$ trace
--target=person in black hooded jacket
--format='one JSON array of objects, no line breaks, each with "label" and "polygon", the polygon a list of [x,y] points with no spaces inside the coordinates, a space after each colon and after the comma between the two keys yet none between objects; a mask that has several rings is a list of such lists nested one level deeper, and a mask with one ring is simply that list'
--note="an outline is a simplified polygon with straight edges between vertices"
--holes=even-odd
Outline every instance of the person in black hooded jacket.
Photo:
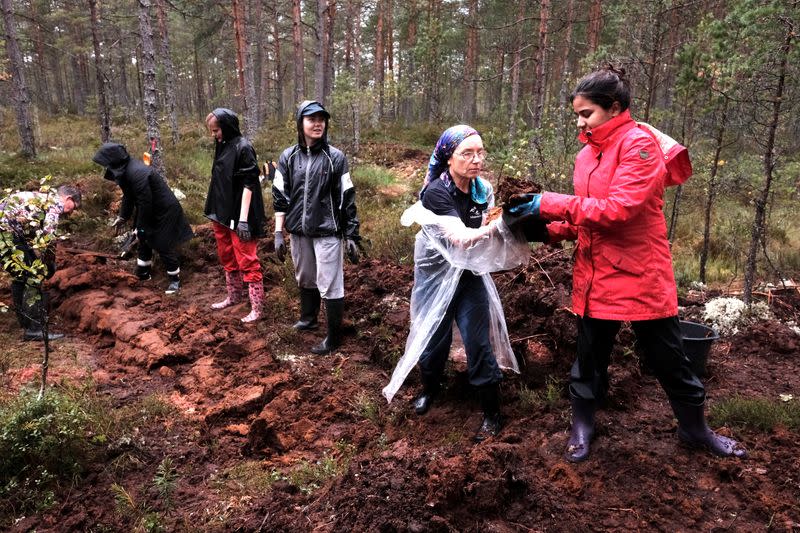
[{"label": "person in black hooded jacket", "polygon": [[241,301],[244,296],[244,283],[248,283],[248,292],[252,311],[241,320],[246,323],[258,320],[262,314],[264,294],[261,265],[257,255],[257,239],[265,235],[266,219],[259,178],[259,172],[256,153],[250,142],[240,134],[238,117],[232,110],[218,107],[207,116],[206,124],[215,142],[215,153],[210,183],[204,213],[212,221],[219,259],[224,269],[226,278],[227,298],[211,305],[212,309],[224,309]]},{"label": "person in black hooded jacket", "polygon": [[123,196],[118,215],[113,224],[119,231],[133,215],[135,210],[135,227],[139,243],[136,276],[143,281],[151,279],[151,270],[153,255],[153,250],[157,251],[167,271],[169,283],[165,294],[173,294],[180,289],[180,266],[178,246],[193,237],[193,233],[185,217],[182,207],[162,176],[153,168],[136,159],[131,158],[123,144],[109,142],[102,145],[94,155],[93,161],[105,168],[104,178],[114,182],[122,189]]},{"label": "person in black hooded jacket", "polygon": [[291,234],[291,253],[301,297],[301,318],[293,327],[300,330],[315,329],[322,298],[326,303],[328,337],[310,350],[318,355],[328,353],[340,346],[344,295],[343,270],[343,249],[352,263],[359,261],[359,222],[357,216],[354,189],[345,155],[326,141],[330,115],[318,101],[303,101],[296,112],[298,143],[286,149],[280,157],[274,178],[272,192],[275,211],[275,247],[277,258],[283,262],[286,251],[283,230]]}]

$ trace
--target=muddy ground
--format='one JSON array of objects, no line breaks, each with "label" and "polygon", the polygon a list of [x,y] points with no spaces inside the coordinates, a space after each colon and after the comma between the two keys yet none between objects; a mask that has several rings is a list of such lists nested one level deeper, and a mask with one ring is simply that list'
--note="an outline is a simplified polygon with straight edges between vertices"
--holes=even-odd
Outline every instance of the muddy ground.
[{"label": "muddy ground", "polygon": [[[571,259],[567,250],[545,246],[535,249],[529,266],[495,276],[522,373],[507,375],[501,389],[507,425],[499,436],[477,445],[470,440],[481,419],[461,363],[451,363],[447,390],[426,416],[414,416],[410,403],[419,383],[415,371],[389,406],[380,395],[404,346],[408,325],[408,300],[413,279],[411,268],[371,259],[346,267],[346,335],[343,347],[330,356],[313,356],[307,349],[320,338],[320,332],[297,333],[290,328],[299,311],[288,268],[268,260],[271,243],[262,243],[268,303],[264,320],[247,327],[238,320],[249,311],[246,304],[213,313],[208,306],[225,292],[209,227],[200,226],[183,268],[184,287],[176,298],[163,295],[163,273],[143,284],[130,274],[133,264],[89,255],[61,254],[61,268],[49,284],[58,328],[72,332],[69,339],[56,344],[51,381],[92,382],[96,392],[120,407],[156,394],[176,409],[136,430],[137,439],[107,449],[76,486],[59,494],[58,504],[42,514],[26,517],[10,527],[12,531],[130,531],[143,526],[138,517],[121,513],[111,485],[117,483],[158,516],[166,531],[490,531],[717,531],[800,530],[800,460],[798,432],[782,428],[771,431],[715,429],[741,439],[751,452],[748,460],[719,459],[681,447],[675,437],[676,422],[655,379],[640,370],[629,330],[623,329],[613,358],[610,406],[598,416],[598,432],[590,461],[575,466],[562,460],[569,425],[565,383],[574,353],[574,320],[569,311]],[[779,321],[770,321],[715,343],[709,361],[709,404],[736,395],[777,399],[779,394],[800,395],[800,337]],[[157,468],[169,456],[178,474],[169,506],[150,487]],[[36,365],[7,371],[3,386],[14,388],[39,377]],[[772,305],[784,320],[798,317],[800,298],[789,292]],[[681,302],[686,316],[696,316],[706,295],[696,293]],[[76,236],[70,246],[77,248],[92,246]],[[137,459],[119,466],[121,455]],[[260,476],[264,484],[241,481]]]}]

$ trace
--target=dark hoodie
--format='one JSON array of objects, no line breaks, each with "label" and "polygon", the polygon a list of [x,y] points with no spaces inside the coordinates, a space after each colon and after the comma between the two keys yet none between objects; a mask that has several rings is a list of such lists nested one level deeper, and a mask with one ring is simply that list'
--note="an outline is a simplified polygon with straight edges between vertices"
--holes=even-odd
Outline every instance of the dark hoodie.
[{"label": "dark hoodie", "polygon": [[241,206],[242,195],[245,188],[252,191],[247,221],[252,235],[257,238],[266,234],[266,219],[259,178],[259,172],[256,153],[250,142],[240,134],[238,116],[230,109],[218,108],[212,112],[217,120],[222,132],[223,140],[215,142],[215,153],[210,184],[204,211],[207,217],[233,230],[238,225]]},{"label": "dark hoodie", "polygon": [[[284,228],[290,233],[314,238],[334,235],[360,241],[354,189],[345,155],[327,142],[328,123],[327,112],[318,102],[306,101],[299,106],[296,115],[298,143],[286,149],[280,157],[274,178],[272,191],[275,213],[285,213]],[[303,117],[308,111],[321,112],[327,115],[323,137],[311,147],[306,146],[303,131]]]},{"label": "dark hoodie", "polygon": [[189,240],[193,235],[191,228],[185,218],[181,205],[162,177],[151,167],[136,159],[131,158],[124,145],[112,142],[103,144],[93,157],[93,161],[107,169],[103,178],[115,182],[122,190],[123,196],[118,216],[128,221],[136,209],[135,227],[143,231],[148,244],[157,251],[168,251],[178,244]]}]

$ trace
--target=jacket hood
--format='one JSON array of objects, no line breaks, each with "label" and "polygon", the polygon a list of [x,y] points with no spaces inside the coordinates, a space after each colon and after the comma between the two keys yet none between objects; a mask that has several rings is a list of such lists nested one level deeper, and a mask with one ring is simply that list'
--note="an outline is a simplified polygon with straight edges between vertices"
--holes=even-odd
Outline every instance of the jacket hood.
[{"label": "jacket hood", "polygon": [[116,181],[124,172],[127,165],[130,160],[130,156],[127,151],[124,145],[117,143],[104,143],[93,156],[92,161],[104,167],[106,170],[104,178],[111,181]]},{"label": "jacket hood", "polygon": [[325,117],[325,126],[322,138],[311,148],[321,147],[327,145],[327,135],[330,115],[320,102],[309,100],[305,100],[299,105],[296,114],[296,119],[298,135],[298,145],[305,147],[306,145],[303,130],[303,117],[317,113],[322,113]]},{"label": "jacket hood", "polygon": [[225,108],[217,108],[212,111],[217,120],[223,135],[223,140],[227,142],[241,135],[238,116],[232,110]]}]

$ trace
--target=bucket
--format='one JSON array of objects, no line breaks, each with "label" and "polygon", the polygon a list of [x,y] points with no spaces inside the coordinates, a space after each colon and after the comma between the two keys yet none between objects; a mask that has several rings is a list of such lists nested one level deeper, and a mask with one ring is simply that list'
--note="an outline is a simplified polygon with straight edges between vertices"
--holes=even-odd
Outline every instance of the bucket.
[{"label": "bucket", "polygon": [[714,341],[719,339],[719,336],[714,329],[706,325],[695,322],[680,320],[680,328],[684,352],[690,361],[691,367],[696,375],[703,377],[707,375],[706,366],[709,351]]}]

